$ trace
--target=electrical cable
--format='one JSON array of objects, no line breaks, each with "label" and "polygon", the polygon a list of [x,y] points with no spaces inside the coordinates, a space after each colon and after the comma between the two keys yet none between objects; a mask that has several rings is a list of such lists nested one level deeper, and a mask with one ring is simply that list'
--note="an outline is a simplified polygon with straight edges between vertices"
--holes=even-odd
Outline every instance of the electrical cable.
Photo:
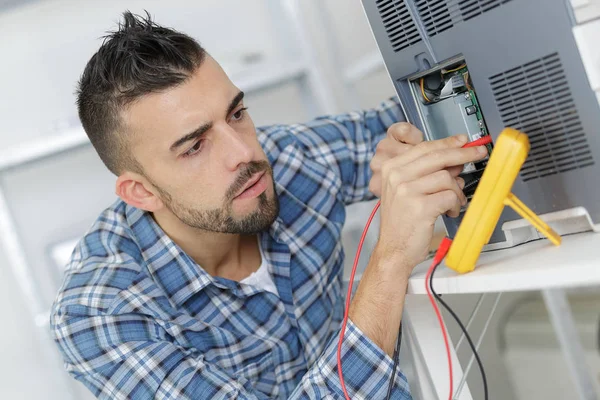
[{"label": "electrical cable", "polygon": [[431,291],[435,297],[444,307],[452,316],[459,326],[464,334],[472,350],[478,364],[482,377],[484,392],[484,399],[488,400],[488,389],[486,376],[483,365],[475,347],[469,334],[457,315],[455,313],[446,303],[439,294],[437,294],[433,288],[433,277],[439,263],[433,268],[429,282],[429,286]]},{"label": "electrical cable", "polygon": [[452,240],[447,237],[445,237],[440,244],[426,275],[425,280],[425,286],[428,297],[436,314],[442,333],[446,350],[449,373],[449,400],[452,400],[453,390],[453,378],[452,361],[448,336],[440,311],[434,298],[431,291],[431,286],[430,284],[432,273],[442,261],[449,249],[452,242]]},{"label": "electrical cable", "polygon": [[401,346],[402,334],[402,323],[400,323],[396,345],[394,352],[393,359],[393,367],[386,397],[386,400],[390,400],[393,386],[395,378],[396,372],[399,362],[399,354]]},{"label": "electrical cable", "polygon": [[480,182],[481,178],[477,178],[465,184],[464,188],[463,186],[463,191],[466,192],[470,189],[477,185]]},{"label": "electrical cable", "polygon": [[463,79],[465,83],[467,90],[472,90],[472,88],[469,83],[469,73],[468,71],[463,74]]},{"label": "electrical cable", "polygon": [[345,309],[343,320],[338,343],[337,356],[338,374],[343,392],[346,400],[350,400],[344,381],[342,369],[341,352],[343,340],[348,318],[351,294],[356,270],[364,241],[371,223],[381,203],[378,201],[373,210],[366,224],[359,242],[352,269],[347,291]]},{"label": "electrical cable", "polygon": [[464,64],[460,65],[460,66],[450,70],[446,70],[441,72],[442,75],[454,72],[459,70],[467,66]]},{"label": "electrical cable", "polygon": [[[349,281],[346,297],[344,315],[338,343],[337,354],[337,358],[338,374],[343,392],[346,400],[350,400],[345,384],[342,369],[341,353],[344,335],[347,324],[353,284],[356,270],[363,244],[372,221],[382,202],[378,201],[372,211],[363,230],[357,249]],[[449,365],[450,387],[450,400],[451,400],[453,387],[452,363],[447,335],[440,311],[433,297],[431,292],[435,293],[431,284],[433,273],[437,267],[442,261],[450,247],[452,240],[445,236],[438,248],[425,279],[426,291],[438,318],[444,338]],[[391,394],[391,389],[399,360],[399,354],[401,342],[401,324],[400,324],[396,347],[394,353],[394,362],[390,384],[388,388],[388,398]],[[463,148],[485,145],[491,142],[491,137],[484,137],[464,145]],[[448,309],[455,318],[465,333],[468,339],[470,344],[472,344],[471,340],[463,326],[455,315],[436,293],[436,298]],[[423,91],[423,79],[421,79],[421,88]],[[483,368],[480,363],[480,368],[483,375]],[[474,346],[471,346],[475,353]],[[487,388],[486,390],[486,400],[487,398]]]},{"label": "electrical cable", "polygon": [[431,101],[427,96],[424,89],[424,78],[421,78],[420,81],[420,86],[422,95],[426,102],[430,102]]},{"label": "electrical cable", "polygon": [[[378,201],[371,213],[363,230],[357,249],[349,281],[346,297],[345,311],[338,343],[337,356],[338,374],[343,392],[346,400],[350,400],[344,381],[343,374],[341,356],[341,352],[343,340],[348,318],[350,301],[355,274],[364,241],[369,228],[376,213],[380,206],[381,202]],[[400,324],[396,346],[393,356],[393,367],[386,399],[389,399],[391,395],[394,379],[399,361],[399,354],[402,337],[401,322]]]}]

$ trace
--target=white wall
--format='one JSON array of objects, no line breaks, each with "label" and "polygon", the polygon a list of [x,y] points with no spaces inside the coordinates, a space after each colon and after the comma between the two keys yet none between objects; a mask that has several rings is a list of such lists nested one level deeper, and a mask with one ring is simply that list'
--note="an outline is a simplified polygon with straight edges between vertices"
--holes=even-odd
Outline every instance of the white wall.
[{"label": "white wall", "polygon": [[[266,59],[276,59],[282,54],[270,18],[268,2],[237,0],[107,1],[39,0],[0,13],[0,92],[0,145],[2,149],[33,141],[42,141],[77,123],[74,94],[76,82],[90,56],[97,50],[103,32],[114,28],[120,13],[126,9],[139,13],[146,7],[160,24],[172,26],[193,36],[228,70],[234,72],[245,54],[259,53]],[[99,212],[114,200],[114,178],[105,168],[89,146],[3,174],[0,178],[15,219],[38,295],[45,306],[50,306],[62,277],[49,261],[48,245],[81,235],[93,221]],[[64,373],[54,347],[45,332],[33,324],[26,299],[20,297],[20,290],[4,256],[4,249],[0,248],[0,291],[4,329],[0,330],[0,398],[67,398],[67,387],[74,388],[73,399],[90,397],[85,390]],[[269,92],[248,96],[248,104],[256,124],[299,122],[311,117],[304,108],[297,88],[290,84]],[[373,105],[393,93],[386,75],[382,73],[363,86],[362,105]],[[345,7],[353,21],[362,21],[363,31],[353,29],[353,41],[374,50],[374,44],[357,1],[350,7]],[[329,80],[335,84],[338,72],[327,59],[326,51],[318,47]],[[338,111],[346,110],[344,95],[336,95]],[[313,26],[309,31],[317,41],[324,31]],[[309,17],[314,10],[308,1],[302,6]],[[374,83],[379,81],[378,90],[363,90]],[[348,29],[343,25],[334,28]]]},{"label": "white wall", "polygon": [[[261,0],[234,0],[106,1],[38,0],[0,14],[0,146],[4,148],[33,140],[40,141],[77,121],[73,95],[75,84],[87,61],[100,44],[99,38],[107,29],[113,29],[120,13],[127,8],[139,13],[143,7],[149,10],[160,24],[169,25],[194,36],[227,68],[234,71],[244,54],[258,52],[271,59],[278,58],[277,38],[271,26],[268,6]],[[113,201],[114,177],[107,172],[91,148],[87,147],[7,173],[1,179],[17,223],[40,296],[48,307],[54,296],[60,277],[49,262],[47,251],[49,245],[81,234],[93,221],[99,212]],[[0,398],[66,399],[65,376],[69,386],[77,388],[73,398],[80,399],[90,396],[66,376],[59,361],[52,358],[54,348],[33,324],[25,300],[20,297],[15,280],[0,247],[0,300],[3,322],[0,332]],[[376,47],[358,0],[306,0],[301,4],[309,25],[309,31],[329,82],[334,86],[337,111],[347,111],[353,103],[339,80],[340,70],[364,54],[374,51]],[[250,111],[257,124],[297,122],[311,117],[303,108],[298,89],[291,84],[273,91],[247,97]],[[394,94],[389,78],[381,69],[354,87],[360,107],[372,106]],[[351,211],[348,229],[359,232],[372,204],[355,206]],[[356,240],[346,235],[344,243],[347,248],[347,265],[351,264],[356,244]],[[504,383],[502,367],[487,372],[499,378],[499,387]],[[331,27],[324,26],[321,12],[327,12],[331,18]],[[365,266],[369,248],[374,242],[374,229],[361,266]],[[331,56],[331,44],[341,57],[337,64]],[[512,398],[506,392],[499,389],[497,398]],[[332,43],[326,40],[332,33],[335,37]],[[460,309],[471,303],[464,300]]]},{"label": "white wall", "polygon": [[114,29],[121,12],[127,9],[140,14],[145,7],[164,25],[175,27],[199,39],[204,46],[225,62],[232,63],[244,52],[275,53],[273,35],[269,28],[268,14],[262,1],[247,2],[231,0],[216,0],[188,1],[184,0],[160,1],[113,0],[103,1],[50,0],[35,2],[0,15],[2,34],[0,49],[2,56],[2,97],[0,101],[0,113],[2,144],[6,146],[28,139],[37,139],[66,123],[76,122],[73,93],[75,89],[75,83],[89,58],[99,46],[101,37],[108,29]]}]

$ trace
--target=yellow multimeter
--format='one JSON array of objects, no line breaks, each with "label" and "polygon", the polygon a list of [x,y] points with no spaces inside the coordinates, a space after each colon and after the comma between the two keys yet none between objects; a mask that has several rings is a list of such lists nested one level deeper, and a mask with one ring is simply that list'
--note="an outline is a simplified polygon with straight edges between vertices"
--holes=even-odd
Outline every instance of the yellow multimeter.
[{"label": "yellow multimeter", "polygon": [[514,182],[528,154],[530,147],[528,138],[525,134],[510,128],[505,128],[499,136],[477,188],[457,232],[446,258],[446,266],[460,273],[470,272],[474,269],[483,246],[488,243],[505,205],[510,206],[522,217],[531,223],[555,245],[560,245],[561,237],[555,232],[534,213],[521,202],[511,191]]}]

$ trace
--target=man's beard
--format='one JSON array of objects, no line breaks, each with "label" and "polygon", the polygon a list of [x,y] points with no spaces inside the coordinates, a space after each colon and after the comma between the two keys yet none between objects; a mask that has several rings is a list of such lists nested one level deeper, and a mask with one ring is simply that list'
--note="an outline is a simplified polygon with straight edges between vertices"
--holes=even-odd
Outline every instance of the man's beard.
[{"label": "man's beard", "polygon": [[190,208],[174,199],[170,194],[158,186],[154,184],[164,204],[178,219],[188,226],[206,231],[235,234],[254,234],[266,230],[274,221],[279,213],[279,204],[273,179],[273,199],[268,199],[266,191],[258,195],[258,208],[241,219],[234,218],[232,205],[234,198],[253,175],[259,172],[264,172],[273,177],[272,169],[267,161],[253,162],[248,163],[246,167],[227,191],[225,196],[223,208],[208,210],[199,210]]}]

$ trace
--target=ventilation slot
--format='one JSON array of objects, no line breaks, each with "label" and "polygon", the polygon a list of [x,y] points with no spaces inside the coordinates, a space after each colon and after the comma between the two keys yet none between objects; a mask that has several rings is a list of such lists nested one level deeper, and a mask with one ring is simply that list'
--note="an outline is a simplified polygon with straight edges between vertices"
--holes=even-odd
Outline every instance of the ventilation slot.
[{"label": "ventilation slot", "polygon": [[557,53],[546,56],[489,78],[496,103],[505,126],[520,130],[528,134],[531,146],[530,154],[521,171],[522,179],[526,181],[593,165],[594,161],[569,88],[560,59]]},{"label": "ventilation slot", "polygon": [[432,37],[464,21],[467,21],[475,17],[500,6],[512,0],[418,0],[416,4],[419,15],[426,29],[428,36]]},{"label": "ventilation slot", "polygon": [[403,0],[377,0],[376,4],[392,47],[395,52],[398,52],[421,41],[418,31]]}]

